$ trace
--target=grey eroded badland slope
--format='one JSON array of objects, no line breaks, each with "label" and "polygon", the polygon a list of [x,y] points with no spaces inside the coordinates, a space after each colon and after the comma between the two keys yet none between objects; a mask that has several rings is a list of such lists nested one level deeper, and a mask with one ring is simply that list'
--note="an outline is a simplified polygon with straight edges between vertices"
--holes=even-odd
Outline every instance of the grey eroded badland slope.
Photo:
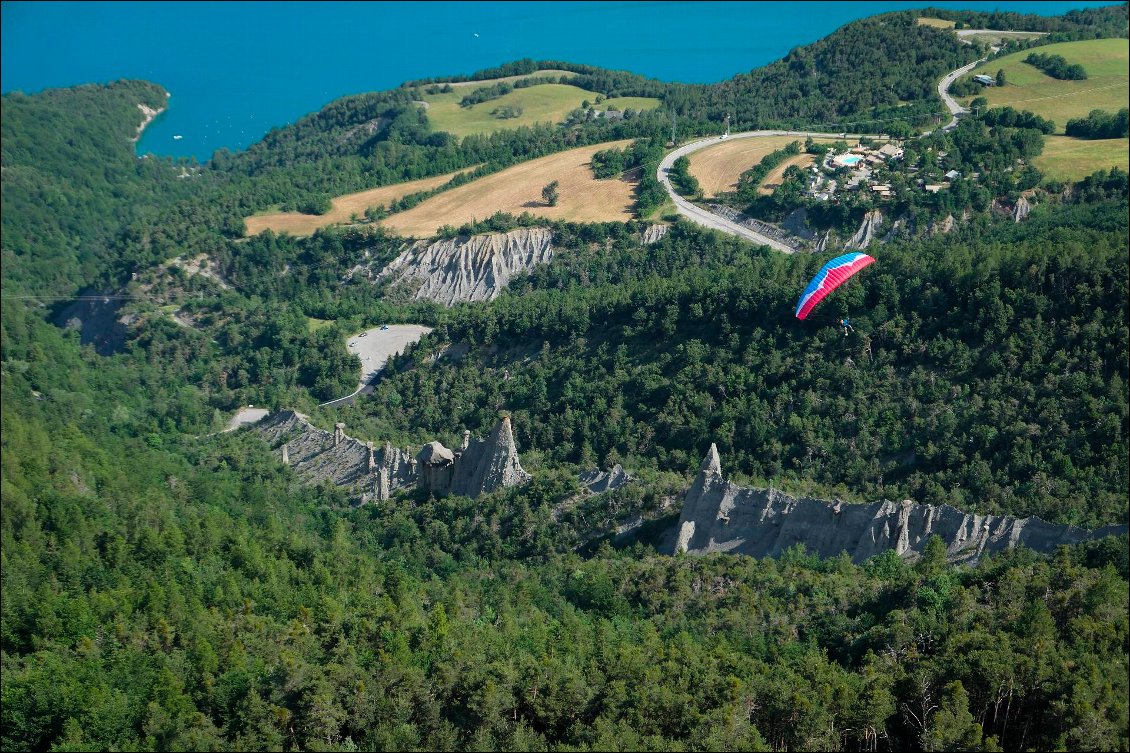
[{"label": "grey eroded badland slope", "polygon": [[447,306],[460,302],[493,300],[515,275],[552,260],[552,232],[548,228],[533,227],[504,232],[413,243],[377,275],[377,279],[415,287],[414,298],[432,300]]},{"label": "grey eroded badland slope", "polygon": [[[490,301],[497,297],[515,276],[552,261],[555,253],[552,231],[544,227],[527,227],[509,231],[444,239],[422,240],[407,245],[397,257],[379,272],[361,262],[351,270],[346,279],[367,278],[376,281],[389,281],[395,286],[409,290],[416,299],[432,300],[447,306],[463,302]],[[669,229],[667,225],[653,224],[639,232],[639,243],[647,245],[659,242]]]},{"label": "grey eroded badland slope", "polygon": [[696,554],[726,552],[775,557],[797,543],[821,557],[834,557],[846,551],[857,563],[891,548],[906,559],[917,559],[931,536],[938,535],[945,541],[948,562],[976,562],[982,555],[1023,545],[1037,552],[1050,552],[1055,546],[1126,533],[1127,525],[1114,525],[1092,530],[1050,524],[1038,518],[969,514],[947,505],[919,505],[909,500],[854,504],[793,497],[773,490],[745,488],[723,479],[717,447],[712,444],[698,475],[685,497],[671,549]]},{"label": "grey eroded badland slope", "polygon": [[395,448],[387,443],[379,449],[345,434],[345,425],[338,423],[332,432],[315,427],[306,416],[291,410],[283,410],[258,423],[254,429],[304,481],[315,484],[328,481],[362,502],[388,500],[393,491],[419,485],[437,494],[457,494],[476,497],[502,487],[524,484],[530,477],[521,466],[509,418],[503,416],[486,439],[472,438],[466,431],[461,448],[453,451],[434,441],[429,443],[414,457],[408,448]]}]

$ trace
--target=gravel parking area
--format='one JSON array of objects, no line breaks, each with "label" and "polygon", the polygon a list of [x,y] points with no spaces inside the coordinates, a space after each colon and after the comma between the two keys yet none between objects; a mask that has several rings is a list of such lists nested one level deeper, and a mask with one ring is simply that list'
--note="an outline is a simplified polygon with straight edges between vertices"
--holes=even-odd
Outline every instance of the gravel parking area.
[{"label": "gravel parking area", "polygon": [[351,337],[347,342],[348,349],[359,356],[362,362],[362,372],[358,386],[358,391],[368,384],[376,375],[391,356],[401,353],[410,345],[416,342],[433,328],[421,325],[399,324],[382,325],[388,329],[377,327]]}]

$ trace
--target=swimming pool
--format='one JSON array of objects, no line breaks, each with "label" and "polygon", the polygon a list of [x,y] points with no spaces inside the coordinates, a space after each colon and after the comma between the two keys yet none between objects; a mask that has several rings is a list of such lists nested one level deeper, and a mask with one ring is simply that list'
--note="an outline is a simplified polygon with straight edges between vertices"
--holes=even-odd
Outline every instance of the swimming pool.
[{"label": "swimming pool", "polygon": [[845,166],[854,166],[864,158],[860,155],[846,154],[835,157],[834,160],[837,164]]}]

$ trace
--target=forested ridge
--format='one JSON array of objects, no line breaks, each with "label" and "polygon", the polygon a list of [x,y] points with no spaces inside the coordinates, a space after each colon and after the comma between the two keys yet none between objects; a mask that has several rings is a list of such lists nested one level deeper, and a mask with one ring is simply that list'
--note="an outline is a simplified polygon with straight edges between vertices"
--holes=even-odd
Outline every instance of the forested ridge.
[{"label": "forested ridge", "polygon": [[677,112],[689,133],[717,132],[728,114],[734,131],[780,127],[877,133],[900,121],[919,127],[938,122],[945,110],[936,95],[936,83],[944,74],[989,53],[987,49],[962,43],[953,31],[917,24],[918,16],[960,21],[963,27],[1047,32],[1047,36],[1032,44],[1127,35],[1127,12],[1125,4],[1072,11],[1058,18],[1003,12],[956,11],[930,8],[887,13],[851,22],[815,43],[793,49],[784,59],[718,83],[701,85],[670,84],[623,71],[610,71],[566,61],[524,59],[466,76],[437,77],[406,83],[406,87],[449,81],[474,80],[529,74],[542,69],[565,70],[576,75],[561,80],[611,96],[647,96],[663,98],[665,109]]},{"label": "forested ridge", "polygon": [[[795,547],[780,558],[659,556],[654,548],[710,442],[717,442],[736,480],[851,501],[903,498],[1089,526],[1127,521],[1130,318],[1127,175],[1118,169],[1046,191],[1023,224],[980,212],[948,235],[918,236],[869,249],[878,261],[800,323],[792,314],[798,292],[824,259],[783,255],[678,222],[654,245],[641,245],[643,222],[584,225],[495,216],[464,230],[499,230],[536,222],[553,228],[555,260],[519,278],[493,303],[440,308],[345,275],[362,260],[381,267],[405,242],[376,226],[325,229],[303,239],[269,233],[243,240],[240,217],[271,205],[300,206],[345,191],[486,163],[489,169],[583,143],[668,134],[665,115],[454,139],[431,129],[408,88],[340,100],[246,151],[199,165],[131,154],[142,105],[161,107],[164,90],[142,81],[3,97],[3,298],[0,302],[0,747],[4,750],[1130,750],[1130,545],[1125,537],[1063,548],[1046,557],[1022,549],[964,568],[947,567],[939,539],[913,564],[888,553],[856,566],[847,556],[822,561]],[[232,409],[249,404],[306,410],[321,427],[343,420],[354,437],[413,445],[437,437],[453,447],[465,428],[481,435],[508,412],[532,482],[475,499],[405,494],[386,504],[355,507],[333,486],[306,487],[252,432],[217,434]],[[426,322],[436,330],[392,363],[372,395],[345,409],[316,406],[354,386],[359,365],[344,336],[384,322]],[[134,296],[121,312],[135,321],[123,351],[103,357],[51,321],[63,298],[93,286]],[[806,87],[779,67],[855,55],[851,46],[887,38],[914,14],[884,14],[729,84],[742,97],[776,81]],[[710,132],[726,98],[692,87],[668,90],[689,131]],[[816,118],[806,101],[827,98],[875,116],[885,102],[851,83],[763,117]],[[578,498],[577,472],[621,461],[638,480],[608,495]],[[1056,34],[1117,33],[1125,5],[1047,21]],[[973,123],[944,143],[964,169],[995,167]],[[649,91],[633,74],[555,63],[609,94]],[[938,36],[917,34],[927,68],[964,53]],[[598,163],[649,164],[662,141],[643,142]],[[222,283],[162,261],[207,252]],[[612,546],[615,527],[638,513],[648,518],[637,544]],[[962,17],[1023,28],[1033,17]],[[993,121],[993,139],[1028,129]],[[521,75],[525,61],[478,76]],[[463,358],[440,357],[449,343],[469,346]],[[888,61],[908,61],[910,52],[893,41]],[[846,338],[834,323],[847,314],[856,330]]]},{"label": "forested ridge", "polygon": [[168,201],[187,196],[187,187],[162,165],[134,157],[132,140],[143,117],[138,104],[161,110],[166,104],[165,91],[155,84],[138,81],[121,81],[105,86],[92,85],[46,91],[30,96],[17,92],[3,96],[4,117],[0,123],[0,159],[3,165],[2,255],[4,292],[72,293],[75,289],[93,282],[100,273],[116,264],[117,239],[123,225]]}]

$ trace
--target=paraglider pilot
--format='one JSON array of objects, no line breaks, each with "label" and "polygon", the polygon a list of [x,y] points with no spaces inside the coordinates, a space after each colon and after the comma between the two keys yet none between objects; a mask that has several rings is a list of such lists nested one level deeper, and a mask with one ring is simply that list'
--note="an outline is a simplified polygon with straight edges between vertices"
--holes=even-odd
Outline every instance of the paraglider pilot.
[{"label": "paraglider pilot", "polygon": [[[805,319],[815,306],[831,292],[865,267],[873,263],[875,259],[861,252],[851,252],[835,258],[824,265],[811,280],[797,302],[796,317],[801,320]],[[854,331],[850,324],[849,318],[845,317],[839,321],[846,337],[849,331]]]}]

